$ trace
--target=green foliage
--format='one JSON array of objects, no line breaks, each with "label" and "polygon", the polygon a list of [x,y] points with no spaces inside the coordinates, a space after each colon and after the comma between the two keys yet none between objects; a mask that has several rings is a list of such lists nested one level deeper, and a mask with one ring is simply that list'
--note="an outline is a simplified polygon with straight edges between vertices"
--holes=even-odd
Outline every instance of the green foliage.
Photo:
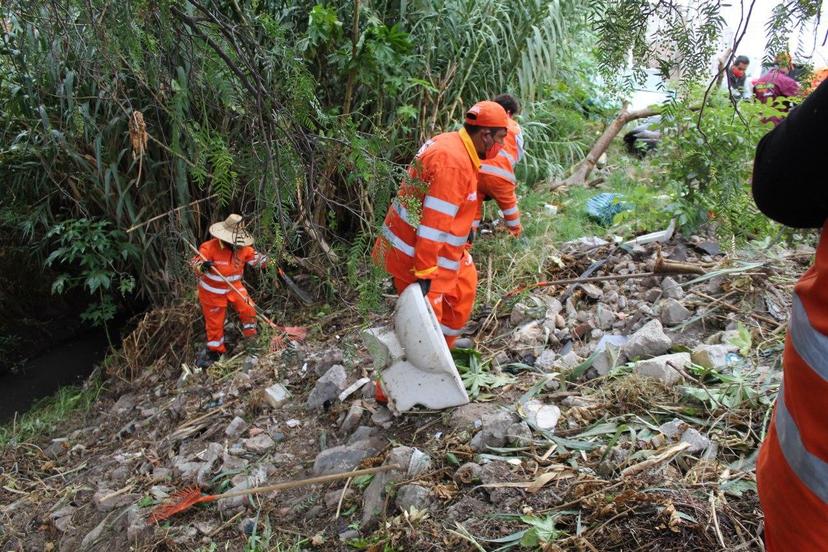
[{"label": "green foliage", "polygon": [[456,365],[471,400],[486,399],[489,395],[481,394],[481,390],[498,388],[514,382],[514,378],[508,374],[492,372],[488,363],[484,362],[481,355],[478,351],[470,349],[453,349],[452,354]]},{"label": "green foliage", "polygon": [[759,103],[741,102],[737,111],[721,97],[712,98],[702,115],[701,127],[697,126],[699,113],[689,109],[686,104],[679,104],[664,114],[662,138],[655,161],[667,186],[677,197],[677,203],[672,207],[681,226],[691,230],[707,222],[712,222],[723,239],[735,238],[741,241],[764,237],[775,229],[774,224],[755,207],[750,191],[750,177],[755,149],[759,140],[771,127],[770,123],[763,123],[762,119],[776,113],[774,109]]},{"label": "green foliage", "polygon": [[135,287],[135,279],[118,268],[138,257],[137,247],[127,241],[125,232],[112,229],[109,221],[95,221],[83,218],[61,222],[52,227],[46,235],[46,239],[53,238],[57,243],[58,247],[52,250],[45,262],[46,266],[59,265],[66,270],[59,272],[52,284],[52,293],[61,294],[77,288],[84,288],[91,296],[99,298],[80,316],[84,319],[99,325],[112,319],[116,313],[115,298],[131,293]]}]

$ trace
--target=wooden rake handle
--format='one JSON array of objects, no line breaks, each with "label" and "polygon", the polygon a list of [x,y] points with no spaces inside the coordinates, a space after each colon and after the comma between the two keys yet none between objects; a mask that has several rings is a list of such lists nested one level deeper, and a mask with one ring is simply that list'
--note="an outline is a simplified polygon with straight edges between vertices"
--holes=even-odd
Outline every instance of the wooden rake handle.
[{"label": "wooden rake handle", "polygon": [[393,469],[401,469],[396,465],[386,465],[377,467],[325,475],[299,480],[286,482],[265,486],[226,492],[218,495],[211,496],[211,500],[216,500],[254,494],[268,493],[268,492],[291,489],[304,486],[373,474],[386,471]]}]

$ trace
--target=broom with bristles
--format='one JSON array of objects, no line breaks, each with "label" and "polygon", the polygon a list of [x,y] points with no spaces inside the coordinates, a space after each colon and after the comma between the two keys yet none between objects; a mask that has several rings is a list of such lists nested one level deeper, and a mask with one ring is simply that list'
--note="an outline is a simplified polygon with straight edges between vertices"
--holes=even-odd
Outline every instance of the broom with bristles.
[{"label": "broom with bristles", "polygon": [[197,504],[211,502],[222,499],[286,490],[304,486],[368,475],[399,468],[394,464],[346,472],[330,474],[299,480],[291,481],[265,486],[226,492],[221,494],[213,495],[204,495],[198,487],[183,489],[170,496],[168,501],[155,507],[148,519],[148,523],[155,523],[169,518],[174,515],[185,511]]}]

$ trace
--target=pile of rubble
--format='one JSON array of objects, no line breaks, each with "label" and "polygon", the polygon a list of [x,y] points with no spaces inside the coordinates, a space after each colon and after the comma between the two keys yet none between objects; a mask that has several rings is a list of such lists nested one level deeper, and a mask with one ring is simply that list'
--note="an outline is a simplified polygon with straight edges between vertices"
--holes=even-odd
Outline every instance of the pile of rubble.
[{"label": "pile of rubble", "polygon": [[[494,549],[512,542],[530,549],[759,549],[759,520],[753,472],[756,451],[780,378],[777,363],[787,314],[786,288],[807,261],[807,252],[740,268],[697,239],[625,249],[610,244],[572,243],[559,253],[574,277],[593,267],[588,277],[619,277],[534,291],[496,309],[480,309],[474,337],[490,361],[484,369],[509,375],[487,391],[488,399],[445,411],[416,410],[398,417],[374,399],[373,361],[356,330],[319,347],[297,344],[282,353],[239,357],[198,374],[175,367],[143,374],[135,383],[114,383],[89,414],[68,421],[48,441],[3,450],[0,519],[4,549],[41,550],[191,550],[229,542],[232,549],[296,545],[296,550],[402,549],[433,550]],[[194,485],[215,493],[377,465],[394,466],[379,474],[259,496],[243,496],[192,509],[160,524],[147,523],[148,514],[177,490]],[[622,277],[651,270],[657,255],[705,267],[709,275]]]}]

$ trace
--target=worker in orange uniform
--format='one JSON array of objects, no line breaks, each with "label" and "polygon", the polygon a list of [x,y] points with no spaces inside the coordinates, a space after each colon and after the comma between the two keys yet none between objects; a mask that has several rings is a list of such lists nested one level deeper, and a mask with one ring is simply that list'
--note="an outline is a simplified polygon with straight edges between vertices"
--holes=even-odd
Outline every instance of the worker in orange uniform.
[{"label": "worker in orange uniform", "polygon": [[374,249],[374,257],[393,277],[395,288],[400,293],[410,284],[417,281],[436,314],[447,343],[451,348],[471,314],[476,293],[477,273],[467,247],[477,209],[477,179],[481,160],[495,144],[503,144],[509,117],[501,105],[490,101],[476,103],[466,114],[464,126],[457,132],[443,133],[427,141],[420,149],[387,213],[381,232]]},{"label": "worker in orange uniform", "polygon": [[825,131],[828,126],[828,83],[824,82],[758,143],[755,157],[752,186],[755,201],[761,211],[778,222],[796,228],[822,228],[814,264],[801,278],[794,288],[792,307],[782,360],[783,382],[777,397],[774,414],[758,457],[756,470],[759,496],[765,519],[765,545],[768,552],[789,551],[828,551],[828,361],[828,207],[828,189],[825,185],[824,155],[828,146]]},{"label": "worker in orange uniform", "polygon": [[224,336],[224,326],[228,302],[237,311],[242,327],[242,334],[247,338],[257,335],[256,314],[254,304],[243,284],[242,279],[245,266],[260,268],[267,264],[268,258],[251,247],[254,241],[242,224],[242,216],[232,213],[223,221],[210,225],[209,232],[214,238],[203,243],[199,248],[200,255],[192,258],[192,265],[199,275],[198,294],[205,321],[207,338],[206,353],[195,363],[200,367],[205,368],[217,360],[226,350]]},{"label": "worker in orange uniform", "polygon": [[496,201],[502,213],[506,226],[513,236],[520,237],[522,230],[516,192],[517,184],[514,168],[524,155],[524,142],[521,127],[513,118],[520,113],[520,107],[518,101],[512,96],[508,94],[500,94],[492,100],[502,106],[509,117],[506,136],[502,147],[496,145],[489,154],[488,158],[482,161],[478,178],[478,199],[479,205],[477,217],[472,226],[476,232],[483,215],[483,202],[492,199]]}]

